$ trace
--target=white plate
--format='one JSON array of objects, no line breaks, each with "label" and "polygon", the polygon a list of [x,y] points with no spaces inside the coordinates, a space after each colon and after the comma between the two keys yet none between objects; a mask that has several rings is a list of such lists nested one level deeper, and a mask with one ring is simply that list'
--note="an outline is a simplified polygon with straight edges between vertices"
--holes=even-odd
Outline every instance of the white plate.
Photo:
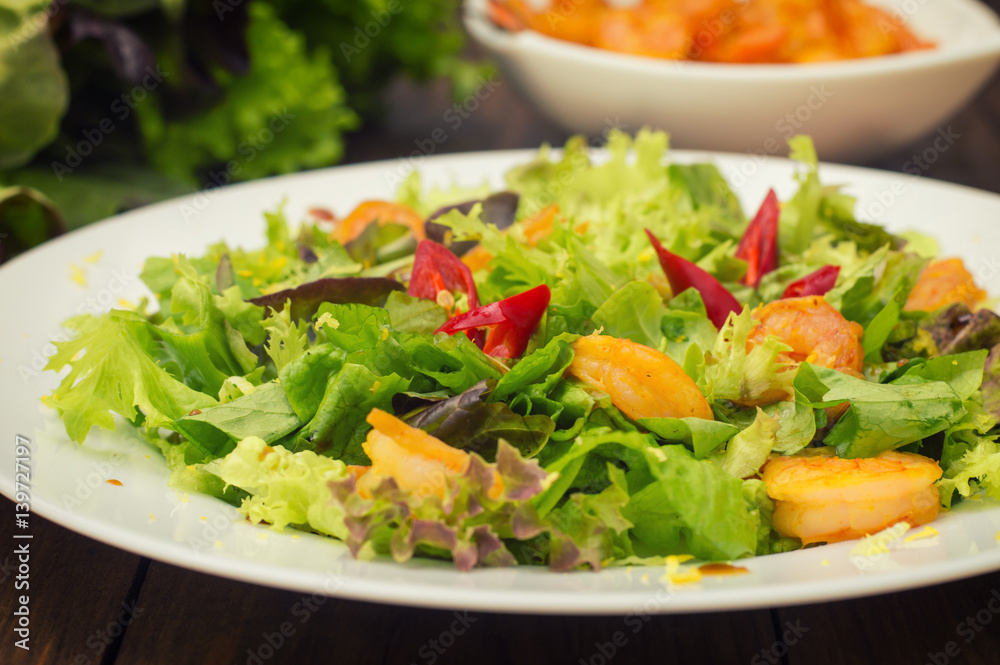
[{"label": "white plate", "polygon": [[[338,541],[306,534],[278,533],[248,524],[232,507],[206,496],[180,496],[167,486],[167,470],[160,456],[121,428],[116,434],[95,430],[82,448],[68,440],[57,417],[37,401],[57,383],[54,372],[37,372],[68,315],[94,307],[107,309],[122,297],[134,301],[146,293],[137,275],[146,257],[174,252],[199,253],[219,238],[249,247],[262,244],[264,224],[261,214],[287,197],[290,220],[298,220],[307,208],[322,204],[342,213],[364,198],[389,196],[409,166],[401,161],[337,168],[234,186],[133,211],[58,239],[9,262],[0,269],[0,309],[4,317],[0,337],[0,492],[13,497],[15,434],[31,439],[31,510],[66,527],[115,546],[176,565],[239,580],[306,592],[409,605],[522,612],[610,614],[706,611],[792,604],[866,595],[926,585],[1000,569],[1000,508],[949,513],[934,523],[941,536],[920,542],[920,549],[897,549],[886,555],[851,561],[851,542],[739,562],[750,570],[742,576],[705,578],[700,584],[671,587],[661,582],[662,568],[555,574],[540,568],[493,569],[459,573],[446,563],[417,561],[400,566],[388,560],[354,561]],[[892,229],[914,228],[938,234],[944,254],[960,254],[992,295],[999,294],[1000,196],[897,174],[825,165],[820,173],[825,183],[847,183],[868,218],[886,223]],[[755,207],[772,184],[783,199],[793,192],[792,163],[774,158],[760,163],[743,156],[675,152],[676,161],[713,160],[736,182],[746,208]],[[503,170],[529,159],[533,153],[521,151],[434,157],[419,163],[428,182],[474,184],[486,177],[499,187]],[[86,288],[70,280],[70,264],[84,269]],[[85,261],[97,252],[104,253],[95,263]]]},{"label": "white plate", "polygon": [[[783,154],[785,140],[797,132],[810,134],[823,158],[838,162],[868,160],[909,145],[936,130],[969,101],[995,69],[1000,55],[1000,22],[991,10],[976,0],[866,0],[903,19],[920,37],[937,42],[937,48],[888,56],[803,65],[753,65],[664,60],[612,52],[559,40],[531,31],[508,33],[486,19],[487,0],[465,0],[465,27],[541,111],[568,130],[599,136],[611,126],[635,132],[645,125],[669,130],[674,147]],[[717,34],[713,21],[707,21],[695,38]]]}]

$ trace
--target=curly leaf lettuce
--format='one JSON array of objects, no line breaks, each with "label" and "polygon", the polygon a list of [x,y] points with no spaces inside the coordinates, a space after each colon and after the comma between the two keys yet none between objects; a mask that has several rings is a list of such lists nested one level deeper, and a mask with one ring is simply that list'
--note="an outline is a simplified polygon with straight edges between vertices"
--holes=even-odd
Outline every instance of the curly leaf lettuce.
[{"label": "curly leaf lettuce", "polygon": [[333,499],[329,482],[342,480],[347,473],[343,462],[308,451],[293,453],[280,446],[272,447],[259,437],[251,436],[240,441],[228,455],[199,466],[202,470],[218,477],[228,486],[235,486],[249,493],[240,506],[240,511],[253,523],[267,523],[279,530],[289,525],[309,528],[321,533],[343,539],[347,537],[343,512]]},{"label": "curly leaf lettuce", "polygon": [[973,497],[977,492],[1000,502],[1000,445],[993,441],[983,440],[965,454],[957,463],[953,464],[946,476],[938,483],[942,504],[946,507],[950,507],[955,491],[965,498]]},{"label": "curly leaf lettuce", "polygon": [[211,73],[227,91],[223,102],[202,113],[184,119],[168,117],[155,103],[138,106],[137,115],[151,161],[160,172],[181,181],[195,183],[194,175],[198,169],[217,168],[217,176],[225,180],[247,180],[327,165],[338,160],[343,152],[341,131],[356,127],[357,117],[348,109],[328,49],[318,47],[310,54],[301,35],[290,29],[278,17],[273,7],[263,2],[253,2],[248,7],[247,45],[251,64],[250,72],[240,77],[221,70]]},{"label": "curly leaf lettuce", "polygon": [[[418,550],[425,555],[451,558],[461,571],[478,566],[500,566],[514,564],[515,558],[500,538],[526,538],[539,535],[538,523],[527,502],[539,493],[547,476],[535,460],[526,460],[502,440],[498,447],[496,464],[489,464],[473,452],[465,472],[446,476],[443,496],[432,494],[425,496],[401,489],[392,478],[383,479],[372,491],[371,498],[363,497],[356,491],[356,481],[353,475],[329,483],[335,505],[345,516],[346,536],[344,540],[355,556],[363,550],[391,554],[397,562],[408,561]],[[492,490],[498,478],[503,487],[498,495]]]},{"label": "curly leaf lettuce", "polygon": [[165,426],[193,410],[206,408],[216,403],[215,398],[189,387],[154,361],[160,346],[150,323],[136,313],[115,310],[97,319],[89,316],[72,320],[66,324],[80,335],[71,341],[56,343],[57,352],[50,357],[46,369],[58,371],[67,365],[72,367],[46,402],[58,411],[72,440],[82,443],[93,426],[114,430],[113,412],[134,421],[141,412],[147,427]]},{"label": "curly leaf lettuce", "polygon": [[748,352],[746,348],[749,334],[757,322],[750,314],[749,308],[745,307],[741,313],[730,317],[719,332],[710,356],[706,361],[705,374],[701,386],[708,400],[730,400],[745,403],[785,397],[793,394],[793,382],[796,372],[793,366],[779,359],[781,354],[792,349],[775,337],[767,337],[764,342],[756,345]]}]

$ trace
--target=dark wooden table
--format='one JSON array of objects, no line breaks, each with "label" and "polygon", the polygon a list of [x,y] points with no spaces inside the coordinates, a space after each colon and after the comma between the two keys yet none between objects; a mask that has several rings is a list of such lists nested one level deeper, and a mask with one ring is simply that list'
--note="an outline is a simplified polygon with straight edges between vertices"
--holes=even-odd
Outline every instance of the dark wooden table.
[{"label": "dark wooden table", "polygon": [[[372,663],[441,663],[446,662],[599,664],[609,662],[687,662],[819,664],[830,663],[1000,663],[1000,618],[995,613],[1000,595],[1000,572],[924,589],[848,601],[752,611],[656,616],[637,634],[632,634],[619,616],[593,617],[528,616],[476,613],[466,616],[467,630],[457,637],[444,636],[456,619],[452,612],[395,607],[332,598],[316,605],[307,624],[295,623],[290,638],[279,633],[303,595],[208,576],[118,550],[33,516],[34,543],[31,564],[31,652],[14,648],[14,585],[17,563],[8,546],[0,556],[0,664],[42,663],[89,665],[177,664]],[[958,138],[923,175],[1000,192],[1000,79],[996,79],[969,107],[948,123]],[[561,143],[567,135],[538,116],[505,82],[436,150],[442,152],[537,146],[542,141]],[[452,104],[443,84],[423,88],[399,83],[389,94],[390,108],[385,125],[351,137],[347,161],[356,162],[411,154]],[[870,166],[896,171],[933,144],[934,135]],[[13,505],[0,498],[0,542],[12,543]],[[605,658],[597,645],[612,641],[617,631],[627,632],[627,642]],[[982,632],[970,632],[970,618]]]}]

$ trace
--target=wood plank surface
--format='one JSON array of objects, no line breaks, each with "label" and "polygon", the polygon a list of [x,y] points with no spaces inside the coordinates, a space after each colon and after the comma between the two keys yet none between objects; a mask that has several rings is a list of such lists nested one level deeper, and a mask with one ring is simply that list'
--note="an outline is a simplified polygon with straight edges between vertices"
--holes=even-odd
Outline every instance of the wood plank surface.
[{"label": "wood plank surface", "polygon": [[995,665],[1000,662],[1000,571],[991,574],[927,588],[855,600],[780,609],[777,613],[779,626],[791,622],[805,628],[800,639],[787,647],[787,665],[837,665],[845,663],[907,663],[913,665],[945,665],[957,663]]},{"label": "wood plank surface", "polygon": [[648,622],[637,616],[575,617],[530,616],[458,611],[429,610],[324,598],[261,587],[191,572],[155,561],[151,566],[137,604],[148,609],[127,633],[116,663],[128,665],[174,663],[276,665],[312,662],[324,653],[341,663],[482,663],[486,665],[512,663],[536,664],[565,663],[596,665],[615,659],[625,662],[746,662],[775,640],[769,611],[725,612],[708,615],[651,616]]},{"label": "wood plank surface", "polygon": [[[5,497],[0,497],[0,541],[3,545],[0,557],[0,665],[99,665],[113,656],[125,628],[143,616],[144,609],[131,603],[129,592],[140,569],[140,557],[103,544],[56,525],[37,515],[30,515],[28,528],[17,533],[31,535],[32,539],[15,539],[14,504]],[[29,598],[29,651],[14,646],[23,636],[14,632],[20,618],[12,614],[20,608],[19,598],[26,594]],[[14,554],[24,543],[28,544],[28,571],[19,570],[21,554]],[[29,584],[27,589],[14,588],[18,581]]]}]

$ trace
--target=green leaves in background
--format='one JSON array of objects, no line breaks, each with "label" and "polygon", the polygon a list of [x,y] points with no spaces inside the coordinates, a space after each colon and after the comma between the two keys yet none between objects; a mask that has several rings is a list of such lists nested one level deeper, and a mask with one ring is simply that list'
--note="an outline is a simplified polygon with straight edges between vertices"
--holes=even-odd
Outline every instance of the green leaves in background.
[{"label": "green leaves in background", "polygon": [[69,88],[66,76],[60,64],[60,58],[49,31],[46,10],[49,3],[30,0],[0,0],[0,76],[0,156],[0,172],[22,166],[30,160],[36,152],[55,138],[60,122],[69,102]]}]

